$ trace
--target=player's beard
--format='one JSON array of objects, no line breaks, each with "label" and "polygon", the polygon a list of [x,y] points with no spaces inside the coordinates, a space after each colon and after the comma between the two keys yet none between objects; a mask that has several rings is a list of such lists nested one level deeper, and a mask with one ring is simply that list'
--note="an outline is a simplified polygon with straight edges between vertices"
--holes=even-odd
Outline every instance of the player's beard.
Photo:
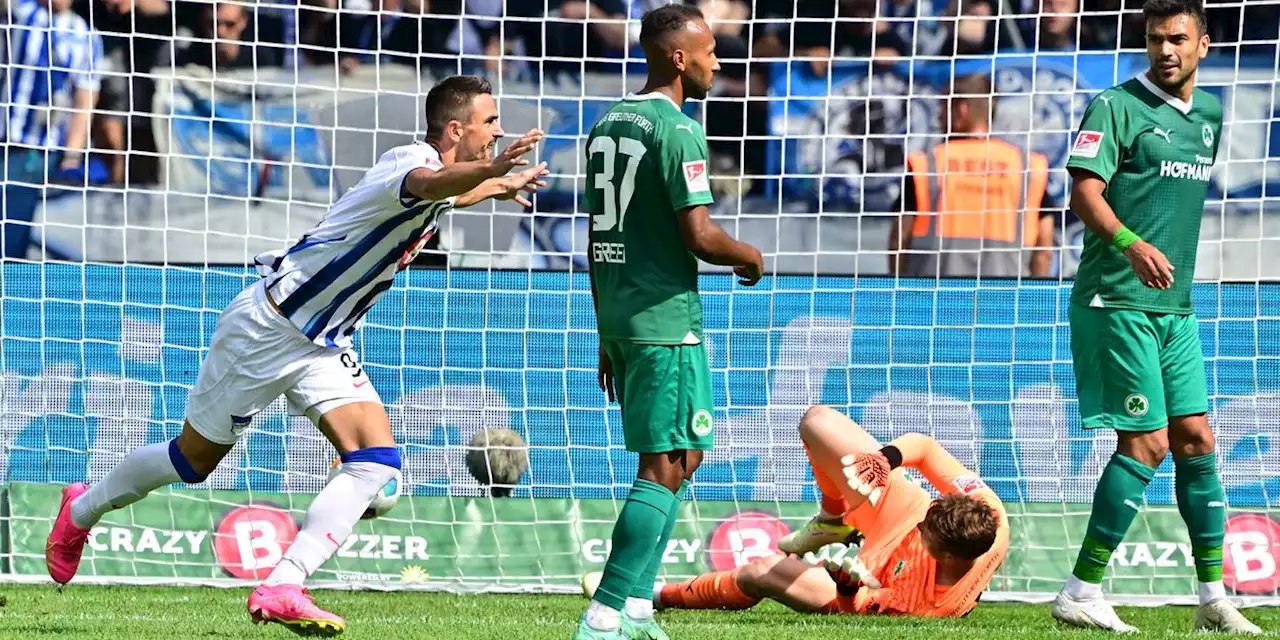
[{"label": "player's beard", "polygon": [[709,92],[715,76],[710,76],[704,84],[695,79],[690,78],[686,78],[685,83],[685,99],[702,100],[706,98]]},{"label": "player's beard", "polygon": [[1178,66],[1173,68],[1173,76],[1169,77],[1166,73],[1163,61],[1152,65],[1152,72],[1150,76],[1157,86],[1172,95],[1176,95],[1188,82],[1192,82],[1195,76],[1197,67],[1196,60],[1180,60]]}]

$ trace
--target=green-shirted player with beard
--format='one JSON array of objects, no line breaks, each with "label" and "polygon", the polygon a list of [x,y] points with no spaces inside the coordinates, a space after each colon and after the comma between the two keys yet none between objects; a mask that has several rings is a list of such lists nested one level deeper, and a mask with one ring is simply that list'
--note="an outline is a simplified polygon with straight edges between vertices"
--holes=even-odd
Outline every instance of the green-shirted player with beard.
[{"label": "green-shirted player with beard", "polygon": [[642,18],[640,38],[649,71],[645,88],[612,107],[591,130],[586,147],[586,181],[582,206],[592,216],[588,257],[599,335],[599,383],[610,399],[619,401],[626,449],[639,454],[639,472],[615,524],[610,555],[602,573],[589,576],[592,601],[573,638],[580,640],[628,638],[666,639],[653,617],[652,591],[687,482],[714,441],[713,400],[709,364],[703,343],[701,302],[698,290],[698,260],[732,267],[744,285],[754,285],[762,278],[762,255],[754,247],[733,239],[711,220],[708,205],[712,204],[706,140],[701,126],[680,111],[685,99],[705,99],[719,66],[715,54],[715,38],[698,8],[674,3],[649,12]]},{"label": "green-shirted player with beard", "polygon": [[1069,625],[1128,633],[1137,630],[1120,619],[1103,596],[1100,587],[1108,563],[1142,506],[1146,487],[1170,450],[1174,455],[1177,504],[1191,538],[1200,602],[1194,627],[1236,633],[1262,633],[1227,600],[1221,576],[1227,500],[1216,471],[1214,437],[1207,419],[1208,405],[1204,361],[1191,295],[1204,201],[1222,133],[1222,106],[1214,96],[1195,87],[1197,69],[1209,46],[1204,9],[1198,0],[1148,0],[1143,7],[1150,69],[1134,79],[1100,93],[1088,107],[1066,164],[1073,177],[1071,206],[1090,230],[1072,293],[1069,318],[1080,411],[1085,428],[1116,429],[1119,446],[1098,481],[1087,531],[1071,577],[1055,600],[1051,615]]}]

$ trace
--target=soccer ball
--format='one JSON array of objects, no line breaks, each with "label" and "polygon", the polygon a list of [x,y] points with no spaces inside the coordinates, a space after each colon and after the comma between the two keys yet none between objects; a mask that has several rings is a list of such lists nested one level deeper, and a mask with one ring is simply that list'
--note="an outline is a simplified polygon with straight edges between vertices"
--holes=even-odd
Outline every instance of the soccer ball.
[{"label": "soccer ball", "polygon": [[[400,471],[396,470],[394,477],[385,484],[362,515],[360,519],[372,519],[384,515],[396,506],[400,492],[401,475]],[[336,458],[332,461],[328,476],[329,482],[340,472],[342,462],[340,458]]]},{"label": "soccer ball", "polygon": [[465,459],[466,467],[479,484],[488,488],[492,497],[509,497],[513,490],[529,467],[528,446],[517,432],[503,428],[488,428],[476,433],[469,444]]}]

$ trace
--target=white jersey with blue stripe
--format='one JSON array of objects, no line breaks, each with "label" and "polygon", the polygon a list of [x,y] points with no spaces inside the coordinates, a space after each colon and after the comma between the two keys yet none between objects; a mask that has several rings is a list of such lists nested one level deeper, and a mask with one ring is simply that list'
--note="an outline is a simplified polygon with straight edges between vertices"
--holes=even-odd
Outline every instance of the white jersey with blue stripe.
[{"label": "white jersey with blue stripe", "polygon": [[338,199],[321,222],[288,249],[264,253],[254,258],[259,271],[266,279],[266,289],[284,316],[315,344],[333,348],[348,347],[368,311],[392,285],[396,274],[409,264],[434,233],[438,219],[454,205],[454,196],[437,202],[425,201],[404,191],[403,182],[408,173],[417,168],[443,169],[439,151],[427,143],[416,143],[387,150],[361,180]]},{"label": "white jersey with blue stripe", "polygon": [[75,92],[80,89],[97,92],[100,85],[99,71],[103,63],[102,41],[81,16],[69,10],[54,14],[35,0],[17,0],[10,3],[11,11],[7,42],[7,58],[4,68],[4,113],[0,120],[0,139],[36,147],[60,147],[65,133],[66,118],[71,112]]}]

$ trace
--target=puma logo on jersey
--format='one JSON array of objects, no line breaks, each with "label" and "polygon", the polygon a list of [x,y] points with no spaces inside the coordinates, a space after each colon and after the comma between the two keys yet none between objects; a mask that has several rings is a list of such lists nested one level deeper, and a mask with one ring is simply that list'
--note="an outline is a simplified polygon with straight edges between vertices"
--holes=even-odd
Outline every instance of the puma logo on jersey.
[{"label": "puma logo on jersey", "polygon": [[1171,133],[1158,127],[1153,127],[1153,133],[1164,138],[1167,144],[1171,144],[1170,134]]},{"label": "puma logo on jersey", "polygon": [[1110,102],[1112,98],[1112,97],[1104,95],[1098,95],[1099,99],[1103,101],[1105,105],[1106,103],[1108,106]]},{"label": "puma logo on jersey", "polygon": [[1123,502],[1125,505],[1137,511],[1141,511],[1141,507],[1131,499],[1125,499]]},{"label": "puma logo on jersey", "polygon": [[693,130],[691,126],[686,124],[678,124],[674,126],[677,130],[682,129],[686,130],[691,134],[693,134]]}]

